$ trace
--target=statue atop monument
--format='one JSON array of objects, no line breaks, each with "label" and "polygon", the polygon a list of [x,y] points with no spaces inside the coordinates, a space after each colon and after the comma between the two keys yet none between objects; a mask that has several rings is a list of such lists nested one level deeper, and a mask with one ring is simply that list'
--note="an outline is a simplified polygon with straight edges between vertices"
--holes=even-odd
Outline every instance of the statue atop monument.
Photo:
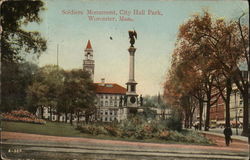
[{"label": "statue atop monument", "polygon": [[136,38],[137,40],[137,34],[135,30],[133,31],[130,30],[129,32],[128,30],[130,41],[131,46],[129,47],[134,47],[135,39]]}]

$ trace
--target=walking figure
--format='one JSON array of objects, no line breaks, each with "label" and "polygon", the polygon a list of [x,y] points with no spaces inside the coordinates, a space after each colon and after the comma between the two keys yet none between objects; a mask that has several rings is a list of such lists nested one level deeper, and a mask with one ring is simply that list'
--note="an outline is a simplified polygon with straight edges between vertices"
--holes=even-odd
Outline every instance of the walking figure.
[{"label": "walking figure", "polygon": [[225,130],[224,128],[225,142],[228,147],[230,143],[230,140],[232,143],[231,135],[232,137],[232,129],[228,126],[226,126]]}]

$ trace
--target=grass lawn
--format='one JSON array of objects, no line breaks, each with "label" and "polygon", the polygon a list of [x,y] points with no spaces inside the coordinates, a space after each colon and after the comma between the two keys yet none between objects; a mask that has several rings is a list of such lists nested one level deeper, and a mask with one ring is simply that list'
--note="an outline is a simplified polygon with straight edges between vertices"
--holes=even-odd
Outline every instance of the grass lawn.
[{"label": "grass lawn", "polygon": [[[3,131],[17,132],[26,133],[55,136],[74,137],[81,137],[88,138],[105,139],[114,140],[131,141],[138,142],[159,143],[171,143],[192,144],[196,144],[194,143],[181,142],[169,141],[161,140],[156,138],[140,140],[131,137],[129,138],[124,138],[111,136],[105,135],[93,135],[82,133],[78,130],[75,129],[75,127],[67,123],[52,122],[48,121],[44,125],[40,124],[36,124],[20,122],[16,122],[2,121],[2,125]],[[204,144],[204,143],[201,145],[213,145],[211,144]]]},{"label": "grass lawn", "polygon": [[2,125],[3,131],[16,132],[27,133],[43,135],[59,136],[70,137],[80,137],[91,138],[104,139],[117,140],[136,141],[132,139],[125,139],[118,137],[109,136],[105,135],[93,135],[82,133],[78,130],[75,129],[75,127],[67,123],[68,124],[64,123],[54,122],[47,121],[45,125],[40,124],[36,124],[20,122],[16,122],[2,121]]},{"label": "grass lawn", "polygon": [[2,121],[2,125],[3,131],[19,132],[26,133],[38,134],[45,135],[60,136],[73,137],[77,137],[81,136],[81,135],[80,131],[76,130],[74,127],[69,124],[54,122],[46,122],[46,124],[44,125],[40,124],[36,124],[19,122],[12,122]]}]

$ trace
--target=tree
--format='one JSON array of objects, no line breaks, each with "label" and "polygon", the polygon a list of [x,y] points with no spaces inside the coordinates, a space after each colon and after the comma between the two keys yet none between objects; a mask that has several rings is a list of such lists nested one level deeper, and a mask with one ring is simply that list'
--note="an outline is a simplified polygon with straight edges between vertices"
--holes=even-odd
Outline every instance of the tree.
[{"label": "tree", "polygon": [[61,106],[60,111],[64,112],[66,117],[67,117],[68,113],[70,113],[70,122],[72,125],[73,121],[73,114],[76,113],[78,121],[79,122],[80,115],[81,116],[85,116],[85,119],[88,124],[89,118],[90,116],[96,113],[95,102],[94,103],[95,97],[95,89],[90,77],[89,73],[80,69],[76,70],[66,71],[64,74],[65,77],[62,91],[59,97],[59,105]]},{"label": "tree", "polygon": [[23,63],[25,59],[25,55],[29,53],[38,56],[44,51],[46,50],[46,42],[41,36],[39,32],[35,31],[28,31],[22,28],[30,22],[40,23],[42,19],[38,16],[40,11],[44,10],[43,6],[43,2],[38,0],[37,1],[27,0],[23,1],[6,1],[1,4],[1,12],[0,17],[2,30],[1,37],[1,74],[1,85],[4,89],[1,89],[1,108],[4,108],[3,112],[9,110],[22,106],[23,98],[25,96],[24,89],[25,85],[23,85],[24,79],[27,83],[30,79],[30,77],[27,77],[21,80],[22,82],[18,81],[23,77],[19,73],[21,69],[19,63]]},{"label": "tree", "polygon": [[1,103],[1,107],[2,111],[9,111],[13,109],[21,108],[25,108],[27,107],[26,100],[26,89],[32,82],[32,77],[36,72],[38,70],[38,66],[32,63],[24,62],[22,63],[16,64],[12,64],[4,65],[2,69],[3,71],[3,75],[4,75],[1,80],[2,80],[3,84],[2,85],[2,89],[3,89],[1,97],[2,102]]},{"label": "tree", "polygon": [[39,0],[35,1],[31,0],[25,0],[23,1],[5,1],[1,6],[1,13],[0,17],[1,21],[1,25],[3,29],[1,40],[1,60],[3,64],[8,63],[18,62],[23,59],[23,54],[28,53],[32,53],[35,55],[39,56],[42,52],[46,50],[46,42],[41,36],[39,32],[35,31],[27,31],[23,29],[23,25],[27,25],[29,22],[33,22],[40,23],[42,19],[38,16],[40,11],[44,10],[43,5],[45,4]]},{"label": "tree", "polygon": [[230,87],[229,82],[233,79],[235,83],[240,91],[243,97],[244,109],[243,134],[246,134],[248,125],[248,105],[247,101],[248,89],[248,81],[243,78],[240,70],[238,66],[243,60],[247,62],[249,67],[249,37],[248,26],[241,24],[241,18],[244,14],[236,21],[227,21],[223,19],[213,19],[209,13],[205,11],[203,15],[196,15],[186,23],[181,26],[180,30],[181,34],[181,38],[188,42],[193,46],[206,49],[206,56],[210,58],[214,70],[222,69],[225,81],[227,81],[227,97],[225,101],[228,108],[229,102]]},{"label": "tree", "polygon": [[29,106],[30,109],[31,107],[33,111],[36,111],[39,106],[43,110],[44,107],[49,107],[50,116],[50,120],[52,120],[52,113],[55,113],[58,109],[58,98],[60,93],[63,86],[64,75],[63,74],[63,70],[61,69],[56,65],[46,65],[38,70],[37,72],[34,76],[33,83],[28,87],[27,92],[27,98]]},{"label": "tree", "polygon": [[46,96],[48,92],[49,89],[48,86],[40,82],[34,82],[32,85],[28,86],[27,91],[27,95],[26,99],[28,107],[28,110],[33,113],[35,113],[40,106],[41,112],[41,118],[45,118],[43,117],[43,113],[44,107],[50,105],[47,102]]}]

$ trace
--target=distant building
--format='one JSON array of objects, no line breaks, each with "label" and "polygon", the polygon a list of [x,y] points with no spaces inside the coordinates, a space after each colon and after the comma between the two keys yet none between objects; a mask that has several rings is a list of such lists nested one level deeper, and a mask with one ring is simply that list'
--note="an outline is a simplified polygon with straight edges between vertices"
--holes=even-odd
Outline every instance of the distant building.
[{"label": "distant building", "polygon": [[96,94],[97,98],[96,102],[97,112],[97,120],[103,122],[121,121],[122,111],[121,106],[124,104],[121,104],[121,98],[123,98],[126,94],[127,89],[115,83],[105,83],[104,79],[103,78],[101,83],[95,83],[96,89]]},{"label": "distant building", "polygon": [[[233,84],[233,89],[230,96],[230,124],[235,127],[236,123],[239,125],[243,123],[243,100],[242,96],[237,88],[235,84]],[[226,112],[226,108],[225,103],[221,96],[220,96],[218,100],[215,104],[211,106],[210,111],[210,121],[216,121],[216,122],[218,126],[222,126],[225,125]],[[243,74],[246,72],[242,72]]]}]

